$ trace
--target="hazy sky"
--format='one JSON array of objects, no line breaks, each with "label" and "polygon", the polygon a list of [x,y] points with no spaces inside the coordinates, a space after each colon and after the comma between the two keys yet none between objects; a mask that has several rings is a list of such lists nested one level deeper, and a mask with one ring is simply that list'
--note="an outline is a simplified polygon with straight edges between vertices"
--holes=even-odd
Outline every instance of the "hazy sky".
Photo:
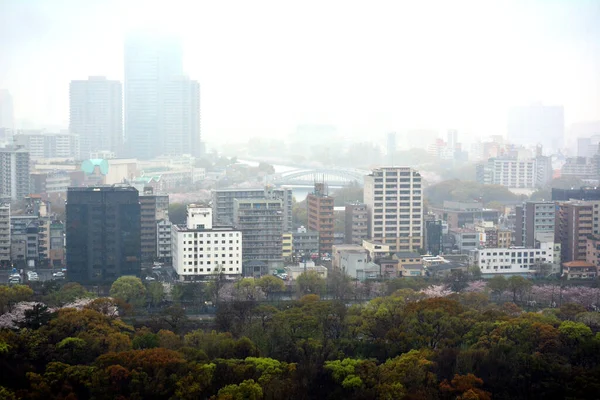
[{"label": "hazy sky", "polygon": [[184,66],[189,76],[201,82],[202,133],[206,141],[241,140],[250,136],[286,137],[300,123],[323,123],[336,125],[342,134],[382,136],[388,131],[411,127],[454,127],[481,135],[504,133],[507,106],[538,101],[565,105],[567,122],[600,119],[600,1],[566,0],[380,1],[253,1],[49,0],[0,0],[0,88],[8,88],[14,96],[16,119],[35,126],[68,126],[68,84],[71,79],[83,79],[92,74],[123,80],[123,36],[129,31],[143,27],[180,35],[184,41]]}]

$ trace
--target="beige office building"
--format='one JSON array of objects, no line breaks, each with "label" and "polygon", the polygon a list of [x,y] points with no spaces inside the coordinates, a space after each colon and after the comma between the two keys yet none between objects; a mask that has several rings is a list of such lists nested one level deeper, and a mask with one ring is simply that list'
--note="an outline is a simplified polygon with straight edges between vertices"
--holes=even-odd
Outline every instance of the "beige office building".
[{"label": "beige office building", "polygon": [[367,206],[369,219],[369,235],[371,239],[390,246],[390,252],[407,251],[416,251],[423,247],[423,208],[422,179],[419,172],[409,167],[380,167],[365,177],[364,194],[364,202]]}]

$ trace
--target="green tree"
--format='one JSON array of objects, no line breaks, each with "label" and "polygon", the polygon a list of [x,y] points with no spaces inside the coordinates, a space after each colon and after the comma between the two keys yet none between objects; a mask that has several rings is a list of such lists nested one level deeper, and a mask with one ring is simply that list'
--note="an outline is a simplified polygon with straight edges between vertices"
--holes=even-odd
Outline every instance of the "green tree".
[{"label": "green tree", "polygon": [[25,285],[16,285],[12,286],[0,286],[0,313],[11,312],[14,305],[18,303],[24,301],[28,301],[32,297],[33,293],[32,289]]},{"label": "green tree", "polygon": [[487,287],[493,295],[495,295],[500,299],[503,292],[508,289],[508,283],[505,277],[500,275],[498,275],[493,277],[487,281]]},{"label": "green tree", "polygon": [[297,288],[300,294],[320,294],[324,291],[326,284],[325,280],[315,271],[308,271],[299,275],[296,281]]},{"label": "green tree", "polygon": [[281,292],[285,290],[285,285],[282,279],[276,277],[272,275],[264,275],[256,282],[257,286],[261,288],[268,300],[271,300],[274,293]]},{"label": "green tree", "polygon": [[147,285],[147,292],[150,304],[153,306],[158,306],[164,300],[165,296],[164,285],[160,282],[155,281],[151,282]]},{"label": "green tree", "polygon": [[43,326],[48,324],[50,320],[54,317],[54,313],[51,312],[47,306],[41,303],[36,303],[32,308],[25,311],[24,314],[24,319],[18,323],[20,328],[37,329]]},{"label": "green tree", "polygon": [[110,296],[119,299],[133,306],[143,306],[146,298],[146,289],[140,279],[134,276],[121,276],[112,285],[110,289]]},{"label": "green tree", "polygon": [[333,295],[334,299],[338,299],[342,300],[353,297],[353,292],[352,279],[346,274],[338,269],[334,269],[329,271],[327,279],[330,292]]},{"label": "green tree", "polygon": [[94,297],[93,294],[86,290],[83,286],[78,283],[74,282],[68,282],[58,289],[58,290],[51,293],[47,296],[47,300],[50,304],[58,306],[62,306],[68,303],[74,302],[75,300],[85,298],[90,298]]},{"label": "green tree", "polygon": [[169,206],[169,220],[174,224],[185,224],[186,220],[187,212],[187,204],[175,203],[171,203]]},{"label": "green tree", "polygon": [[517,295],[521,301],[523,296],[523,295],[530,291],[533,285],[530,281],[526,279],[521,276],[511,276],[507,281],[507,289],[512,293],[513,297],[512,299],[513,303],[517,301]]},{"label": "green tree", "polygon": [[245,380],[238,385],[232,384],[233,385],[228,385],[219,390],[218,394],[217,399],[221,400],[261,400],[263,397],[263,391],[260,385],[251,379],[249,380]]},{"label": "green tree", "polygon": [[451,290],[455,292],[460,292],[465,289],[468,285],[468,274],[461,270],[454,270],[446,277],[446,282]]}]

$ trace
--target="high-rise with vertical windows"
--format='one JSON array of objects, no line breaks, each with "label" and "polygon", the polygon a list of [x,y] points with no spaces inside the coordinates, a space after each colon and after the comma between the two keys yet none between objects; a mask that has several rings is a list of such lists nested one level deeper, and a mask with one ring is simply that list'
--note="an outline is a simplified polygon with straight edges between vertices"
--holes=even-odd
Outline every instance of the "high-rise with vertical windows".
[{"label": "high-rise with vertical windows", "polygon": [[141,217],[138,191],[134,187],[114,185],[116,186],[74,187],[68,188],[66,208],[66,256],[68,264],[67,279],[84,284],[109,284],[122,275],[139,275],[141,267]]},{"label": "high-rise with vertical windows", "polygon": [[555,224],[555,217],[556,203],[548,201],[546,202],[528,201],[516,207],[515,212],[516,216],[515,227],[515,246],[535,247],[536,241],[543,242],[554,242]]},{"label": "high-rise with vertical windows", "polygon": [[368,206],[369,224],[369,236],[373,240],[390,246],[390,251],[394,252],[403,251],[415,251],[423,247],[423,208],[422,179],[419,172],[409,167],[382,167],[372,171],[370,175],[365,176],[364,195],[364,203]]},{"label": "high-rise with vertical windows", "polygon": [[201,156],[200,131],[200,87],[198,82],[185,77],[174,77],[166,83],[164,87],[161,108],[163,114],[160,128],[161,130],[161,135],[164,139],[164,146],[161,154],[172,155],[190,154],[194,156]]},{"label": "high-rise with vertical windows", "polygon": [[283,200],[276,198],[255,198],[237,199],[234,200],[234,226],[243,233],[243,255],[244,263],[257,260],[268,264],[273,267],[283,267],[282,248],[282,238]]},{"label": "high-rise with vertical windows", "polygon": [[555,241],[561,244],[561,261],[565,262],[577,260],[586,260],[587,242],[588,236],[600,234],[600,229],[598,220],[600,213],[600,201],[583,201],[573,200],[571,201],[558,203],[556,211],[555,234]]},{"label": "high-rise with vertical windows", "polygon": [[314,187],[314,191],[307,196],[308,218],[308,229],[319,233],[319,251],[322,255],[327,254],[331,255],[334,241],[334,225],[335,221],[334,214],[334,198],[327,194],[325,183],[315,183]]},{"label": "high-rise with vertical windows", "polygon": [[10,265],[11,255],[11,229],[10,218],[11,216],[10,199],[4,199],[0,196],[0,267],[7,267]]},{"label": "high-rise with vertical windows", "polygon": [[157,257],[158,249],[158,233],[159,221],[164,220],[168,220],[168,206],[169,204],[168,195],[155,193],[152,187],[145,187],[139,196],[141,216],[141,248],[143,261],[152,261]]},{"label": "high-rise with vertical windows", "polygon": [[362,241],[368,238],[368,213],[366,204],[358,202],[345,203],[345,231],[344,240],[346,244],[362,245]]},{"label": "high-rise with vertical windows", "polygon": [[89,159],[92,152],[107,150],[122,155],[123,137],[122,85],[120,81],[109,80],[105,77],[97,76],[83,80],[75,80],[70,82],[70,103],[69,128],[70,132],[79,136],[79,152],[78,156],[82,159]]},{"label": "high-rise with vertical windows", "polygon": [[184,77],[182,63],[182,46],[180,40],[169,37],[140,34],[130,36],[125,43],[124,65],[125,87],[124,93],[125,107],[125,137],[128,156],[144,160],[151,159],[164,154],[176,155],[185,154],[199,155],[201,151],[200,136],[199,86],[197,82]]},{"label": "high-rise with vertical windows", "polygon": [[23,200],[30,192],[30,165],[29,152],[25,149],[21,147],[9,147],[0,148],[0,197],[9,198],[14,201]]}]

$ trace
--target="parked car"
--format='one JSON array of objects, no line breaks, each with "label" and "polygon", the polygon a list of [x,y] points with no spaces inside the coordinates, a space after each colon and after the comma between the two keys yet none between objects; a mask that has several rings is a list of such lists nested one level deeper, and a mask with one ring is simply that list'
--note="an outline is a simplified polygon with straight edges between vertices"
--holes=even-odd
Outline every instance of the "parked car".
[{"label": "parked car", "polygon": [[39,281],[39,275],[34,271],[28,271],[27,273],[27,277],[28,281],[34,282],[35,281]]},{"label": "parked car", "polygon": [[51,275],[55,278],[63,278],[65,277],[65,273],[61,271],[57,271],[59,272],[55,272]]},{"label": "parked car", "polygon": [[9,286],[11,284],[19,284],[21,283],[21,279],[22,278],[18,277],[10,276],[12,277],[9,277],[8,282]]}]

